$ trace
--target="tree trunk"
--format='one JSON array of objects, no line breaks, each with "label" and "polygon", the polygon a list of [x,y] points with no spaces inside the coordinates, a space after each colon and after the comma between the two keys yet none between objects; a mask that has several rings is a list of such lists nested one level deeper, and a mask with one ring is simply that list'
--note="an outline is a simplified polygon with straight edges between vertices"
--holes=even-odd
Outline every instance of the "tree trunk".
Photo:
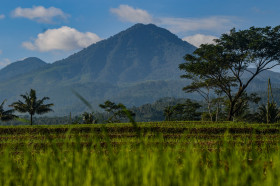
[{"label": "tree trunk", "polygon": [[210,117],[211,123],[213,120],[213,116],[211,110],[211,103],[212,102],[208,101],[208,112]]},{"label": "tree trunk", "polygon": [[33,120],[32,122],[33,116],[31,113],[30,118],[30,122],[32,126]]},{"label": "tree trunk", "polygon": [[231,102],[230,105],[230,110],[229,110],[227,119],[228,121],[232,121],[233,117],[235,103],[233,102]]},{"label": "tree trunk", "polygon": [[218,122],[218,121],[219,117],[218,119],[219,115],[219,106],[220,106],[218,102],[216,113],[216,122]]}]

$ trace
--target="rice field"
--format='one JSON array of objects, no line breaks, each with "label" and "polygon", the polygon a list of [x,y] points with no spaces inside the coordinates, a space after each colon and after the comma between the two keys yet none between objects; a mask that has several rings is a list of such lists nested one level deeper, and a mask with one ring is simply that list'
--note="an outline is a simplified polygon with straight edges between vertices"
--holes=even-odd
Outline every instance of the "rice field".
[{"label": "rice field", "polygon": [[80,125],[38,126],[0,127],[0,185],[280,185],[280,124],[255,124],[226,122],[222,123],[196,122],[147,122],[137,124],[137,126],[128,123],[114,124]]}]

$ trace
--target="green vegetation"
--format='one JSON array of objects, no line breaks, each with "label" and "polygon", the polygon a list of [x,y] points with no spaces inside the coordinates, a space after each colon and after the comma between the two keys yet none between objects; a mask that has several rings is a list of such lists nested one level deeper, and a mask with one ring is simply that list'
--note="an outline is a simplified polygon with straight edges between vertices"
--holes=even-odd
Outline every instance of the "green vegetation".
[{"label": "green vegetation", "polygon": [[1,104],[0,107],[0,120],[3,121],[9,121],[15,119],[17,116],[13,114],[14,112],[14,110],[12,109],[8,110],[4,110],[4,108],[3,108],[6,101],[5,99]]},{"label": "green vegetation", "polygon": [[185,185],[189,184],[194,185],[275,185],[279,183],[280,155],[278,150],[280,146],[279,137],[280,129],[278,124],[268,125],[237,123],[187,122],[157,122],[153,123],[139,123],[141,137],[138,137],[136,129],[129,124],[83,125],[58,126],[18,127],[0,127],[0,175],[0,185],[6,185]]},{"label": "green vegetation", "polygon": [[[280,37],[280,26],[272,28],[271,27],[259,28],[251,27],[250,29],[237,31],[233,28],[228,34],[224,34],[218,39],[217,39],[215,44],[208,44],[202,45],[192,54],[187,54],[185,57],[186,63],[181,64],[179,68],[187,73],[181,77],[193,80],[192,84],[184,89],[188,90],[200,92],[202,88],[207,90],[212,89],[217,92],[224,94],[229,103],[229,109],[227,115],[227,120],[232,121],[235,113],[240,110],[240,107],[236,106],[245,93],[247,88],[254,78],[264,71],[272,68],[280,64],[280,42],[278,38]],[[245,72],[249,73],[247,79],[243,76]],[[254,65],[254,69],[250,69],[248,68]]]},{"label": "green vegetation", "polygon": [[83,119],[82,117],[84,123],[87,124],[92,124],[96,123],[96,121],[94,117],[94,113],[93,112],[89,113],[88,112],[84,112],[82,115]]},{"label": "green vegetation", "polygon": [[201,106],[201,105],[196,102],[194,102],[189,99],[188,99],[183,103],[179,103],[173,106],[168,106],[164,109],[164,113],[166,121],[188,121],[196,121],[200,120],[201,116],[201,113],[197,111]]},{"label": "green vegetation", "polygon": [[28,112],[30,115],[30,123],[32,126],[33,120],[33,115],[38,114],[43,114],[52,111],[51,106],[52,108],[53,104],[44,104],[44,100],[45,101],[49,99],[49,97],[44,97],[41,99],[37,99],[36,92],[35,90],[31,89],[28,95],[28,93],[25,94],[20,96],[24,99],[24,102],[20,101],[14,102],[11,106],[12,108],[13,106],[15,110],[19,112],[24,113]]},{"label": "green vegetation", "polygon": [[[122,121],[120,120],[124,120],[127,116],[127,114],[124,109],[125,108],[126,110],[126,107],[122,104],[121,103],[117,104],[108,100],[103,103],[105,104],[100,104],[99,107],[105,110],[107,113],[108,120],[106,120],[106,122],[111,123],[118,123]],[[127,110],[128,113],[129,111],[129,115],[134,116],[136,115],[130,110]]]}]

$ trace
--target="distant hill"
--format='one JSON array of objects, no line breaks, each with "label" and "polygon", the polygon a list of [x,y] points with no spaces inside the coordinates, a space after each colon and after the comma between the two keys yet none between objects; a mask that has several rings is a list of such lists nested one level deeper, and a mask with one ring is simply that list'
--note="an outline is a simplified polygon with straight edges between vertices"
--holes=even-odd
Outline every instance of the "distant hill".
[{"label": "distant hill", "polygon": [[30,57],[23,60],[12,63],[0,70],[0,81],[1,81],[13,78],[18,76],[21,75],[37,70],[40,68],[47,66],[48,64],[40,59],[35,57]]},{"label": "distant hill", "polygon": [[[95,106],[107,99],[115,101],[120,101],[127,105],[140,105],[154,101],[162,97],[170,96],[179,97],[185,94],[181,90],[187,81],[179,79],[181,73],[177,66],[184,61],[182,57],[188,53],[192,53],[196,48],[190,44],[182,40],[167,30],[153,25],[136,24],[130,28],[117,34],[116,35],[92,45],[73,55],[49,65],[43,64],[39,68],[36,64],[32,70],[25,65],[21,68],[22,62],[17,62],[11,67],[8,66],[0,71],[0,75],[3,79],[0,78],[1,100],[6,99],[10,102],[17,100],[20,94],[23,94],[31,88],[36,89],[40,96],[49,96],[55,105],[55,115],[67,114],[70,112],[83,112],[86,108],[72,92],[71,90],[77,91]],[[19,68],[30,69],[25,71]]]}]

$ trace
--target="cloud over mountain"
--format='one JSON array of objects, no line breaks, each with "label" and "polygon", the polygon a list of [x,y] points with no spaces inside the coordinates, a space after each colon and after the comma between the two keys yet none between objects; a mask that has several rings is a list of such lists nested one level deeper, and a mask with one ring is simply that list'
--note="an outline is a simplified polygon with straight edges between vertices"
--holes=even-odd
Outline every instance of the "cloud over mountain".
[{"label": "cloud over mountain", "polygon": [[76,29],[65,26],[62,27],[57,29],[49,29],[43,33],[38,34],[37,38],[32,42],[23,42],[22,45],[25,48],[31,50],[35,50],[43,52],[45,52],[53,50],[62,50],[67,51],[84,48],[88,46],[101,40],[96,34],[89,32],[82,33],[77,30]]},{"label": "cloud over mountain", "polygon": [[121,5],[117,8],[111,8],[110,11],[116,15],[123,21],[125,21],[135,23],[145,23],[143,24],[152,23],[153,21],[153,19],[151,15],[146,11],[141,9],[137,9],[127,5]]},{"label": "cloud over mountain", "polygon": [[210,17],[202,18],[166,18],[168,17],[163,18],[159,18],[159,23],[160,25],[168,27],[171,31],[176,33],[180,32],[195,31],[203,30],[212,31],[218,31],[231,29],[233,24],[232,20],[228,17],[214,16]]},{"label": "cloud over mountain", "polygon": [[197,47],[198,47],[202,44],[213,44],[215,43],[214,39],[217,39],[217,37],[209,35],[196,34],[196,35],[184,37],[183,40],[188,42]]},{"label": "cloud over mountain", "polygon": [[5,59],[1,59],[0,62],[0,69],[10,64],[12,62],[7,58],[3,58]]},{"label": "cloud over mountain", "polygon": [[187,18],[165,17],[156,17],[151,15],[148,11],[141,9],[137,9],[132,7],[128,5],[121,5],[117,8],[111,8],[110,11],[117,16],[120,20],[133,23],[152,23],[166,28],[175,33],[193,31],[205,30],[210,31],[225,31],[233,27],[234,23],[234,17],[218,16],[214,16],[202,18]]},{"label": "cloud over mountain", "polygon": [[63,12],[61,9],[53,7],[47,8],[46,8],[42,6],[34,6],[31,8],[23,8],[19,7],[15,9],[12,13],[12,17],[18,18],[21,17],[25,18],[39,22],[46,23],[54,23],[54,19],[56,18],[64,20],[66,20],[69,15]]}]

